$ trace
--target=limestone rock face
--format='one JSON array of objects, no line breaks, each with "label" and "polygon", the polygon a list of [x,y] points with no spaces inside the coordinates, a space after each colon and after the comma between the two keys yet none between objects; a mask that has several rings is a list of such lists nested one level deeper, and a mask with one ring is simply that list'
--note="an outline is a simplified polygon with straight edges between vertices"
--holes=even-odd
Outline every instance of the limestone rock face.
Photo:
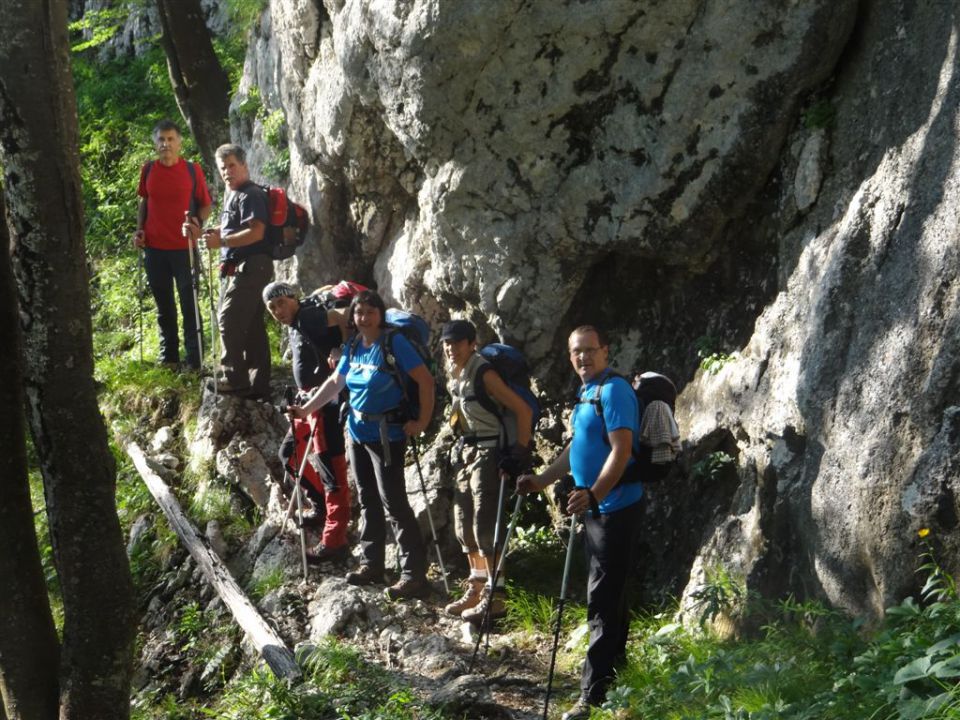
[{"label": "limestone rock face", "polygon": [[[713,565],[722,565],[762,591],[815,596],[873,617],[916,583],[919,527],[931,527],[941,562],[957,571],[957,494],[960,315],[957,311],[958,75],[955,4],[813,0],[802,2],[528,2],[440,3],[433,0],[272,0],[253,36],[232,120],[235,138],[250,148],[254,173],[278,159],[276,141],[265,140],[264,124],[278,110],[286,120],[291,195],[312,209],[314,236],[280,272],[309,287],[344,277],[377,284],[387,299],[418,310],[437,323],[453,314],[477,321],[484,342],[495,333],[523,348],[547,394],[556,399],[570,374],[563,348],[569,327],[591,321],[612,329],[615,365],[665,371],[682,386],[678,417],[689,449],[672,486],[652,494],[651,524],[644,542],[665,566],[682,554],[692,594]],[[245,110],[256,95],[265,106],[258,115]],[[699,357],[711,357],[712,372],[696,371]],[[683,585],[675,568],[654,574]]]},{"label": "limestone rock face", "polygon": [[[780,235],[779,291],[757,320],[751,339],[716,375],[701,372],[682,394],[680,421],[692,442],[721,433],[733,440],[742,484],[738,494],[747,501],[720,516],[703,539],[702,566],[719,561],[736,567],[752,584],[773,593],[787,591],[817,595],[869,617],[878,617],[886,606],[918,588],[922,551],[917,530],[929,527],[938,560],[957,572],[960,374],[956,210],[958,199],[957,105],[960,98],[956,37],[937,20],[946,5],[905,13],[892,3],[880,3],[863,19],[858,42],[838,71],[832,100],[835,116],[825,130],[798,130],[795,146],[802,147],[796,178],[780,197],[777,220],[796,224]],[[830,159],[831,169],[811,173],[807,161],[814,155]],[[809,179],[822,173],[823,184],[815,194]],[[809,202],[809,215],[798,220],[796,212]],[[695,571],[688,593],[703,577]]]},{"label": "limestone rock face", "polygon": [[253,42],[238,104],[254,85],[270,106],[282,108],[290,128],[291,182],[296,196],[309,202],[321,231],[318,243],[299,257],[301,281],[309,285],[351,271],[373,280],[388,297],[438,316],[453,305],[506,337],[520,341],[532,359],[543,359],[555,344],[557,330],[596,263],[613,256],[700,269],[721,251],[720,232],[761,186],[795,117],[799,98],[827,75],[851,25],[855,2],[830,0],[759,6],[747,0],[706,5],[698,2],[640,3],[629,0],[554,3],[508,0],[474,3],[326,1],[273,0]]}]

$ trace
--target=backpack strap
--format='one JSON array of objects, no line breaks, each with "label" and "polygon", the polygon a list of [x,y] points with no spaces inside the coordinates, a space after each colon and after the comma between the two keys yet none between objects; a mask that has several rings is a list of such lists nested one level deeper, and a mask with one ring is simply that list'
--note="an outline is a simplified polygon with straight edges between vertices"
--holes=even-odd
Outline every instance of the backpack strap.
[{"label": "backpack strap", "polygon": [[498,444],[500,448],[506,448],[509,444],[507,427],[502,407],[490,396],[484,384],[483,379],[490,371],[496,374],[496,370],[490,362],[484,359],[484,362],[479,364],[475,372],[472,383],[475,395],[464,397],[464,401],[475,400],[486,410],[497,418],[500,425]]},{"label": "backpack strap", "polygon": [[502,424],[503,416],[500,407],[490,396],[483,382],[484,376],[489,372],[495,370],[490,362],[485,360],[478,364],[472,379],[472,385],[474,389],[474,394],[463,398],[464,401],[476,401],[486,410],[498,418]]},{"label": "backpack strap", "polygon": [[[196,163],[185,161],[190,175],[192,184],[190,198],[190,202],[188,209],[191,215],[195,215],[197,208],[196,187],[197,189],[197,174],[199,170]],[[144,164],[143,179],[145,183],[156,160],[150,160]]]},{"label": "backpack strap", "polygon": [[197,189],[197,175],[198,169],[195,163],[188,161],[186,161],[188,171],[191,177],[192,185],[191,189],[190,202],[188,209],[191,216],[195,215],[198,207],[196,195]]}]

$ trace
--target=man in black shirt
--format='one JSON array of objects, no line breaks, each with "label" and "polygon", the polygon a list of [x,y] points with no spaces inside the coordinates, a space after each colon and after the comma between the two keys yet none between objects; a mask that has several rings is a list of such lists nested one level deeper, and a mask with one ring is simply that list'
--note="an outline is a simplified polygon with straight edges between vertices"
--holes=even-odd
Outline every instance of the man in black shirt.
[{"label": "man in black shirt", "polygon": [[268,203],[266,194],[261,187],[251,181],[244,150],[237,145],[227,144],[219,147],[216,152],[217,163],[222,179],[230,191],[224,203],[219,229],[205,230],[203,239],[207,248],[221,248],[221,296],[219,318],[221,338],[221,376],[218,389],[223,393],[259,399],[269,397],[270,365],[270,351],[260,299],[261,292],[273,275],[272,247],[266,236],[268,217]]},{"label": "man in black shirt", "polygon": [[[350,499],[343,427],[340,422],[338,404],[334,402],[326,405],[304,420],[295,419],[292,430],[282,442],[279,455],[281,461],[295,477],[304,452],[317,453],[319,460],[315,467],[309,460],[304,471],[304,486],[316,506],[324,505],[326,510],[325,524],[320,541],[306,553],[309,561],[345,558],[347,549],[347,528],[350,517]],[[294,378],[300,393],[306,397],[326,380],[339,359],[342,345],[347,339],[347,316],[344,310],[327,309],[317,297],[311,297],[301,301],[292,287],[284,282],[272,282],[264,288],[262,297],[271,315],[282,324],[288,326]]]}]

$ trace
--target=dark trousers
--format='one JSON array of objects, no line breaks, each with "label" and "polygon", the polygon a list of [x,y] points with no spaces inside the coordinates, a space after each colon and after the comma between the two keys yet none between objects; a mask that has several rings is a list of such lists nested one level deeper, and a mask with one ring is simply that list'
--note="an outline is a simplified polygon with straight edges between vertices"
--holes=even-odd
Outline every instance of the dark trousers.
[{"label": "dark trousers", "polygon": [[249,391],[258,396],[268,396],[270,389],[270,351],[264,316],[265,310],[261,294],[263,289],[270,281],[273,275],[273,262],[270,255],[256,254],[246,259],[238,265],[234,275],[226,277],[221,287],[221,301],[219,317],[222,346],[220,362],[224,380],[236,391]]},{"label": "dark trousers", "polygon": [[586,513],[584,522],[586,555],[588,567],[587,615],[590,638],[581,680],[582,695],[593,705],[602,703],[615,674],[615,668],[624,658],[629,625],[629,616],[625,590],[628,578],[633,566],[641,512],[641,503],[637,502],[616,512],[593,518],[591,513]]},{"label": "dark trousers", "polygon": [[377,570],[384,568],[386,532],[385,511],[389,518],[399,547],[401,574],[406,579],[426,579],[426,548],[418,523],[407,498],[403,462],[405,441],[390,442],[390,456],[395,461],[385,468],[383,460],[383,446],[379,443],[362,443],[352,440],[349,444],[349,458],[356,477],[361,516],[360,547],[365,564]]},{"label": "dark trousers", "polygon": [[160,334],[160,361],[174,363],[180,361],[177,311],[174,296],[174,287],[179,298],[180,311],[183,317],[185,360],[188,365],[199,367],[201,363],[196,310],[194,300],[188,250],[169,250],[145,248],[144,255],[146,277],[157,307],[157,318]]}]

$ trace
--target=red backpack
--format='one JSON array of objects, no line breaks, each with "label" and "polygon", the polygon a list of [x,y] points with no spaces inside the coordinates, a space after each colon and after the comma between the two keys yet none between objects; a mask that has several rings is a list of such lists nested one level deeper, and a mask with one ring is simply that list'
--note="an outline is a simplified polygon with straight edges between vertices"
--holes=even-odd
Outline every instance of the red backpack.
[{"label": "red backpack", "polygon": [[353,298],[361,292],[370,289],[363,285],[349,280],[343,280],[335,285],[326,285],[319,288],[311,293],[311,297],[317,297],[327,309],[342,308],[349,307]]},{"label": "red backpack", "polygon": [[261,186],[267,196],[268,204],[268,216],[269,220],[266,231],[266,237],[271,243],[273,260],[283,260],[293,256],[297,248],[304,243],[310,224],[309,216],[305,208],[289,199],[284,188]]}]

